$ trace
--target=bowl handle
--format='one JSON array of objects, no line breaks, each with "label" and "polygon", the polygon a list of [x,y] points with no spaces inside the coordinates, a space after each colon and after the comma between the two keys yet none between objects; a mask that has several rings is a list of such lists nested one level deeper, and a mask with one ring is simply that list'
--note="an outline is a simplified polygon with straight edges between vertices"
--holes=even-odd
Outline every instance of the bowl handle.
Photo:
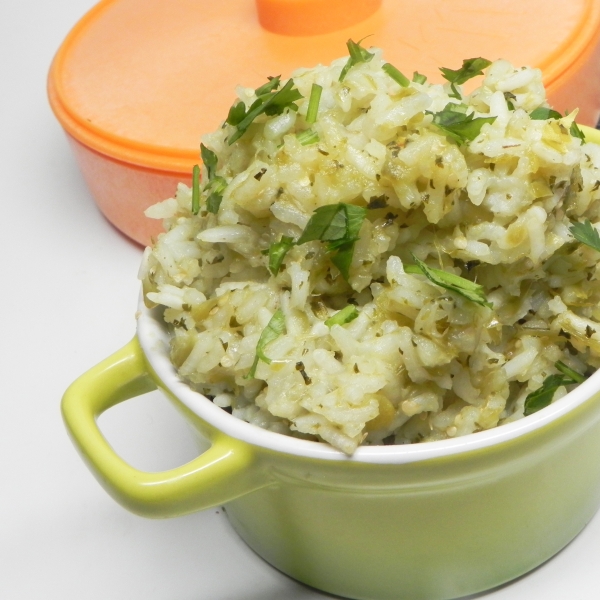
[{"label": "bowl handle", "polygon": [[65,392],[61,407],[64,421],[74,444],[94,475],[111,496],[131,512],[148,517],[172,517],[220,505],[268,484],[267,478],[255,464],[253,453],[248,445],[223,434],[216,435],[209,449],[191,462],[171,470],[155,473],[139,471],[128,464],[116,454],[98,428],[96,420],[101,413],[120,402],[156,389],[156,385],[150,375],[138,340],[136,336],[131,342],[77,379]]}]

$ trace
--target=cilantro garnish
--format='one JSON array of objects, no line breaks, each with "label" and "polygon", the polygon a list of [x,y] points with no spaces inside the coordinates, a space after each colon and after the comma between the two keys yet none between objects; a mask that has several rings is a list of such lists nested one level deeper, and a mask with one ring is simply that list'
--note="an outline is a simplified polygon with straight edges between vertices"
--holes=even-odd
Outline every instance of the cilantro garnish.
[{"label": "cilantro garnish", "polygon": [[269,322],[261,334],[257,344],[255,358],[249,373],[244,377],[247,379],[254,378],[259,360],[261,360],[267,364],[271,364],[272,360],[263,353],[268,344],[276,339],[286,331],[285,321],[285,317],[280,308],[273,315]]},{"label": "cilantro garnish", "polygon": [[355,65],[362,62],[368,62],[375,56],[360,45],[363,40],[362,39],[358,42],[354,42],[352,39],[348,39],[347,45],[350,57],[340,73],[339,80],[340,82],[344,80],[349,70]]},{"label": "cilantro garnish", "polygon": [[294,243],[293,238],[286,236],[282,236],[281,240],[271,245],[268,250],[269,260],[269,269],[273,275],[277,275],[280,269],[287,252],[293,247]]},{"label": "cilantro garnish", "polygon": [[403,87],[409,87],[410,83],[409,79],[404,75],[395,67],[389,63],[385,63],[382,67],[382,70],[388,74],[396,83]]},{"label": "cilantro garnish", "polygon": [[450,83],[459,85],[464,83],[475,76],[482,75],[484,69],[491,65],[491,61],[480,57],[463,60],[461,69],[455,70],[447,68],[440,68],[443,77]]},{"label": "cilantro garnish", "polygon": [[200,203],[200,192],[199,188],[200,174],[200,170],[199,165],[194,165],[192,173],[192,214],[197,215],[199,211]]},{"label": "cilantro garnish", "polygon": [[332,316],[325,320],[325,325],[331,328],[335,325],[343,325],[352,321],[359,316],[359,312],[354,305],[350,304]]},{"label": "cilantro garnish", "polygon": [[[224,191],[227,186],[226,180],[222,177],[216,175],[216,171],[218,160],[217,155],[201,143],[201,156],[204,164],[207,170],[208,180],[207,184],[204,186],[204,190],[209,192],[206,203],[208,212],[216,214],[219,209]],[[192,205],[193,207],[192,211],[196,215],[199,209],[199,191],[195,202],[194,199],[194,189],[193,187]],[[195,206],[196,212],[193,211]]]},{"label": "cilantro garnish", "polygon": [[423,84],[427,81],[427,76],[423,75],[416,71],[414,71],[412,81],[416,83]]},{"label": "cilantro garnish", "polygon": [[479,134],[484,124],[494,122],[497,117],[482,117],[474,118],[472,114],[466,114],[464,105],[452,103],[448,103],[442,111],[436,113],[426,112],[433,115],[433,123],[447,135],[460,144],[474,140]]},{"label": "cilantro garnish", "polygon": [[201,156],[203,163],[207,170],[208,180],[212,180],[216,173],[216,169],[218,160],[217,155],[203,144],[201,144],[200,147],[201,152]]},{"label": "cilantro garnish", "polygon": [[323,88],[319,84],[313,83],[311,88],[311,92],[305,121],[309,124],[315,123],[317,117],[320,100]]},{"label": "cilantro garnish", "polygon": [[[550,119],[557,120],[564,117],[557,111],[546,107],[538,107],[532,111],[529,115],[532,120],[546,120]],[[579,139],[583,142],[587,141],[584,134],[575,121],[573,121],[569,130],[570,135]],[[566,117],[568,114],[568,110],[565,115]]]},{"label": "cilantro garnish", "polygon": [[223,177],[215,176],[206,188],[211,190],[206,202],[207,206],[207,211],[214,214],[217,214],[223,197],[223,193],[228,184]]},{"label": "cilantro garnish", "polygon": [[488,60],[480,57],[464,60],[461,68],[457,70],[453,70],[448,68],[440,68],[442,75],[451,85],[452,93],[450,96],[460,100],[462,97],[456,86],[464,83],[474,77],[483,74],[483,69],[487,68],[492,62]]},{"label": "cilantro garnish", "polygon": [[600,252],[600,236],[597,230],[592,225],[588,218],[582,223],[580,222],[572,224],[569,230],[575,239],[580,242]]},{"label": "cilantro garnish", "polygon": [[359,239],[359,232],[367,212],[366,208],[344,203],[338,203],[317,208],[310,219],[296,244],[300,245],[310,241],[319,240],[327,243],[329,252],[335,252],[331,257],[331,261],[340,271],[344,279],[348,280],[355,242]]},{"label": "cilantro garnish", "polygon": [[279,77],[274,77],[266,84],[256,89],[257,99],[250,107],[247,112],[243,103],[239,102],[231,108],[226,122],[230,125],[235,126],[236,130],[228,139],[228,144],[231,145],[241,137],[252,123],[259,115],[264,114],[271,116],[281,114],[286,109],[295,110],[299,108],[294,102],[303,97],[300,93],[294,86],[294,82],[291,78],[280,90],[276,91],[279,84]]},{"label": "cilantro garnish", "polygon": [[486,307],[493,308],[492,304],[486,300],[483,286],[459,276],[445,271],[429,267],[422,261],[421,261],[413,254],[416,265],[405,265],[405,272],[411,274],[420,274],[424,275],[435,284],[451,291],[455,292],[473,302]]},{"label": "cilantro garnish", "polygon": [[556,391],[560,386],[581,383],[585,380],[585,377],[572,369],[560,361],[557,361],[554,366],[561,372],[549,376],[545,379],[541,387],[526,396],[524,407],[524,415],[527,416],[536,412],[547,406],[551,403]]},{"label": "cilantro garnish", "polygon": [[540,120],[557,119],[561,119],[562,115],[557,111],[550,108],[544,107],[538,107],[532,111],[529,115],[532,120]]}]

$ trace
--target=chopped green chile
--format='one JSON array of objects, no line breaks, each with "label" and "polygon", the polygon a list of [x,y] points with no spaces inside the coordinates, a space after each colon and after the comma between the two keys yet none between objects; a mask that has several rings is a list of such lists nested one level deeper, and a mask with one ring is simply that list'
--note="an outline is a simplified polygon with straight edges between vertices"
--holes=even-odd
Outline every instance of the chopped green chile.
[{"label": "chopped green chile", "polygon": [[424,275],[435,284],[448,290],[456,293],[477,304],[487,307],[492,308],[492,304],[486,300],[483,287],[480,285],[467,279],[445,271],[429,267],[424,262],[420,260],[413,254],[416,265],[405,265],[404,269],[406,273],[413,274],[420,274]]},{"label": "chopped green chile", "polygon": [[339,311],[325,321],[325,325],[331,328],[335,325],[343,325],[352,321],[358,317],[359,313],[356,307],[350,304],[343,309]]}]

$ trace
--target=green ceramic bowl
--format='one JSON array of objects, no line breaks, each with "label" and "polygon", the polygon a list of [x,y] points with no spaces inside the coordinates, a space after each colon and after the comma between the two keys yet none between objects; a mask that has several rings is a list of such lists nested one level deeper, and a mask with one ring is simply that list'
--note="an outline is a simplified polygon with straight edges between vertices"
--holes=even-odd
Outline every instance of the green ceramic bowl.
[{"label": "green ceramic bowl", "polygon": [[[438,600],[454,598],[488,589],[526,573],[562,549],[590,520],[600,504],[600,372],[554,404],[518,422],[455,439],[417,445],[361,447],[350,458],[327,445],[288,437],[261,429],[233,417],[180,381],[168,357],[168,335],[158,314],[140,305],[137,336],[125,347],[82,376],[66,391],[62,406],[64,419],[75,445],[99,481],[114,498],[131,511],[148,517],[169,517],[224,504],[231,523],[248,545],[276,568],[309,585],[344,597],[368,600]],[[109,407],[159,386],[211,447],[192,462],[167,472],[145,473],[132,468],[116,455],[97,428],[96,418]]]}]

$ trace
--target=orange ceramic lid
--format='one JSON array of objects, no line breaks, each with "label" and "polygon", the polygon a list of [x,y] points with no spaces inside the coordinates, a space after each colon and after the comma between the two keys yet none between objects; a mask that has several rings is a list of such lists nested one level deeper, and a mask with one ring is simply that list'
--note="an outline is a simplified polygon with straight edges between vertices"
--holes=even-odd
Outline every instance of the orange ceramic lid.
[{"label": "orange ceramic lid", "polygon": [[132,164],[184,174],[198,161],[200,136],[219,127],[235,97],[234,86],[259,87],[269,75],[289,76],[296,67],[324,64],[347,53],[345,43],[348,38],[356,40],[370,36],[363,44],[383,47],[385,58],[408,75],[416,70],[440,81],[438,66],[458,68],[464,58],[482,56],[491,60],[504,57],[515,64],[541,67],[549,93],[568,74],[587,61],[597,45],[600,22],[600,0],[572,0],[548,4],[547,0],[418,0],[170,0],[102,0],[75,26],[57,53],[49,77],[49,92],[52,108],[68,133],[95,151]]}]

